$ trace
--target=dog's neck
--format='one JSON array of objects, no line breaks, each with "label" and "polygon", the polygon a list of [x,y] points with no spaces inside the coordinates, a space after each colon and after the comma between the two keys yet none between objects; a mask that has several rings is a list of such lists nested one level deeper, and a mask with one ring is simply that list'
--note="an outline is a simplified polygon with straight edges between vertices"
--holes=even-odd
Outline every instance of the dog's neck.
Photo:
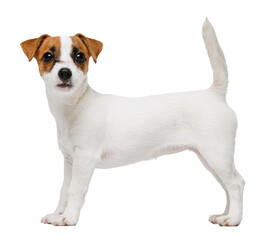
[{"label": "dog's neck", "polygon": [[50,110],[54,117],[59,128],[63,128],[69,125],[74,121],[77,116],[77,112],[79,111],[80,106],[82,106],[83,99],[88,98],[88,95],[91,95],[93,91],[88,84],[86,79],[80,88],[75,91],[67,92],[66,93],[62,92],[57,92],[57,90],[56,89],[52,89],[46,88],[46,92]]}]

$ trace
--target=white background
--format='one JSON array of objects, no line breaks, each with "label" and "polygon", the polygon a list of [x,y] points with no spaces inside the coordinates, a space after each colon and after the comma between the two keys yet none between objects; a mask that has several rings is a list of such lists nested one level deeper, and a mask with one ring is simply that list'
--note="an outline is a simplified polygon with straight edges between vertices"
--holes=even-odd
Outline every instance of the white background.
[{"label": "white background", "polygon": [[[0,8],[1,36],[0,53],[1,79],[0,96],[1,110],[0,139],[1,143],[0,192],[0,239],[92,239],[151,239],[246,239],[251,235],[253,239],[260,239],[261,190],[260,127],[261,75],[260,71],[261,35],[261,18],[259,1],[188,0],[178,1],[108,0],[98,1],[48,1],[2,1]],[[241,226],[232,228],[220,227],[207,222],[210,214],[223,212],[225,205],[225,194],[220,186],[192,152],[187,152],[161,157],[157,160],[147,161],[124,167],[105,170],[96,170],[77,227],[56,227],[39,223],[41,218],[55,209],[62,181],[63,159],[57,147],[55,121],[49,112],[43,82],[40,77],[36,61],[28,62],[19,45],[23,41],[46,33],[52,36],[73,35],[79,32],[89,37],[98,39],[105,45],[96,65],[90,61],[89,83],[97,91],[103,93],[111,93],[124,96],[140,96],[170,92],[195,90],[207,88],[212,82],[212,73],[201,34],[201,28],[206,15],[213,24],[227,60],[230,80],[227,99],[229,104],[237,113],[239,124],[235,157],[236,165],[246,182],[244,198],[244,216]]]}]

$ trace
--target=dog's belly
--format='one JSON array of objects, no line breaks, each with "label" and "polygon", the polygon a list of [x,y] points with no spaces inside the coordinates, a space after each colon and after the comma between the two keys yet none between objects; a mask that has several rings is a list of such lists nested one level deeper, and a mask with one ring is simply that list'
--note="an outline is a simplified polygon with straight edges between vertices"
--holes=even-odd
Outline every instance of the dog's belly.
[{"label": "dog's belly", "polygon": [[150,150],[146,152],[143,152],[138,149],[137,148],[136,154],[132,152],[127,152],[123,151],[119,153],[117,153],[117,155],[112,152],[105,152],[103,153],[101,161],[98,163],[96,167],[104,169],[105,168],[111,168],[132,164],[141,161],[146,160],[155,159],[159,157],[159,156],[177,153],[188,149],[192,150],[192,147],[187,145],[170,145],[168,146],[158,147]]}]

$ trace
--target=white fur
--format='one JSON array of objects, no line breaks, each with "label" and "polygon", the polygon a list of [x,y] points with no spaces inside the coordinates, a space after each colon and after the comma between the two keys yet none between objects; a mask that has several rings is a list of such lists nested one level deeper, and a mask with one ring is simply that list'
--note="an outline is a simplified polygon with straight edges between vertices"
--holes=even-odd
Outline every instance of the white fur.
[{"label": "white fur", "polygon": [[[225,95],[227,84],[227,73],[225,59],[217,41],[214,30],[206,19],[203,29],[203,35],[214,73],[214,83],[209,89],[200,91],[181,93],[177,93],[139,98],[127,98],[110,95],[101,95],[90,88],[87,84],[87,77],[78,69],[70,58],[71,46],[70,38],[61,37],[62,62],[56,64],[51,72],[43,76],[46,84],[46,90],[51,112],[54,116],[57,124],[59,146],[64,156],[64,181],[61,193],[61,197],[56,211],[42,219],[43,222],[58,225],[73,225],[77,223],[92,174],[95,168],[107,168],[125,165],[148,159],[156,158],[165,154],[169,154],[185,150],[191,150],[195,152],[206,167],[220,183],[226,192],[227,196],[227,206],[223,214],[210,216],[210,221],[222,225],[238,225],[242,217],[242,198],[244,181],[235,168],[233,159],[237,122],[235,114],[228,106],[225,100]],[[61,67],[69,67],[73,73],[72,80],[73,88],[63,92],[55,86],[59,80],[57,73]]]},{"label": "white fur", "polygon": [[61,52],[60,61],[70,63],[72,64],[73,62],[73,60],[70,55],[71,55],[71,53],[72,39],[70,37],[66,36],[62,36],[61,38],[60,36],[61,48]]}]

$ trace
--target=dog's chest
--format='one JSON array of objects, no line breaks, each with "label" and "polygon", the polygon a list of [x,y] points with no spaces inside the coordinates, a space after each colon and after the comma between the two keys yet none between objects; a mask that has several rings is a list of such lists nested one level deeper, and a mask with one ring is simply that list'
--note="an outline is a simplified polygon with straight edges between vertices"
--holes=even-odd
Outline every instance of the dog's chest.
[{"label": "dog's chest", "polygon": [[72,156],[73,154],[73,146],[71,138],[71,134],[68,128],[64,128],[62,129],[58,129],[58,141],[59,147],[62,152],[65,156]]}]

